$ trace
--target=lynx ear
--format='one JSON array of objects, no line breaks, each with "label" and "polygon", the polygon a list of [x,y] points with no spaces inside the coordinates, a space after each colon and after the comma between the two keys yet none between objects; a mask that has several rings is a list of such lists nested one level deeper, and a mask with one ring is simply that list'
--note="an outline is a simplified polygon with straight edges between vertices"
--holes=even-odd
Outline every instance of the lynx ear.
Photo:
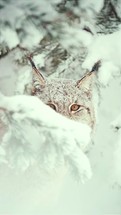
[{"label": "lynx ear", "polygon": [[94,77],[95,72],[97,72],[101,65],[101,60],[100,60],[96,62],[92,68],[90,72],[89,72],[81,79],[77,81],[76,86],[79,88],[85,88],[85,90],[90,90],[93,80],[93,75]]},{"label": "lynx ear", "polygon": [[92,84],[94,73],[92,72],[88,72],[90,73],[87,73],[84,77],[77,81],[76,86],[77,87],[85,90],[86,91],[90,90]]},{"label": "lynx ear", "polygon": [[34,75],[36,76],[40,83],[40,85],[45,85],[46,82],[44,77],[41,73],[36,67],[30,56],[28,56],[28,58],[31,64],[33,71]]}]

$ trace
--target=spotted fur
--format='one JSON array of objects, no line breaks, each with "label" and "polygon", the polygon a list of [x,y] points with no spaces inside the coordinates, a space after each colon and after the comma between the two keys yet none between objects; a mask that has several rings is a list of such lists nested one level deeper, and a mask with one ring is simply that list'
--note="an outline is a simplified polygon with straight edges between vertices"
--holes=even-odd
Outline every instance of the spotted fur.
[{"label": "spotted fur", "polygon": [[33,70],[33,80],[31,94],[32,95],[39,97],[44,103],[48,105],[59,113],[71,119],[88,124],[89,126],[93,127],[95,123],[95,116],[93,102],[92,84],[93,82],[94,73],[93,71],[88,73],[81,79],[77,81],[76,80],[68,79],[63,79],[57,78],[55,79],[45,78],[38,70],[31,59],[31,58],[28,59],[30,60]]}]

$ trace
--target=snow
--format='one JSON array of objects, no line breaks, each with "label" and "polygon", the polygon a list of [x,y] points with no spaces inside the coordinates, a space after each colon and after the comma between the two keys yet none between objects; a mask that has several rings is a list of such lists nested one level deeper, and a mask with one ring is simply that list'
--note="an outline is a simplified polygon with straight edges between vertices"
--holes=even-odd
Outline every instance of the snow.
[{"label": "snow", "polygon": [[120,184],[121,186],[121,166],[119,165],[121,162],[121,155],[120,157],[121,153],[121,133],[120,130],[118,135],[119,137],[117,144],[117,146],[114,152],[114,162],[115,160],[114,164],[113,169],[114,167],[114,176],[116,177],[113,177],[114,183],[115,184],[119,186]]},{"label": "snow", "polygon": [[95,11],[98,12],[102,9],[104,1],[104,0],[95,1],[93,0],[89,0],[85,1],[83,0],[80,2],[80,6],[83,8],[87,8],[86,9],[88,8],[86,7],[91,8]]},{"label": "snow", "polygon": [[[92,35],[88,33],[88,34],[80,29],[81,27],[80,25],[76,25],[72,27],[67,25],[68,24],[64,24],[63,27],[63,31],[64,35],[63,33],[61,40],[60,41],[65,48],[70,47],[68,46],[72,47],[72,46],[76,47],[76,48],[80,46],[80,43],[83,43],[84,46],[88,46],[91,43],[92,39]],[[70,37],[72,38],[69,38]]]},{"label": "snow", "polygon": [[[46,34],[46,30],[52,32],[57,43],[57,37],[61,44],[68,52],[67,59],[62,61],[50,77],[65,77],[75,79],[80,78],[86,70],[91,70],[94,64],[101,59],[101,66],[96,74],[96,82],[94,92],[97,116],[97,123],[92,135],[90,128],[87,125],[71,121],[53,111],[38,99],[34,97],[22,95],[24,92],[24,86],[31,82],[31,67],[27,64],[17,64],[17,60],[21,60],[23,56],[16,49],[11,51],[8,55],[0,59],[0,113],[7,124],[8,129],[4,137],[1,129],[0,146],[0,214],[43,214],[63,215],[86,214],[100,215],[109,214],[121,214],[121,112],[121,103],[120,99],[121,91],[121,30],[111,34],[103,35],[97,34],[94,20],[95,12],[98,13],[103,6],[103,0],[97,1],[80,1],[80,6],[77,11],[77,15],[81,13],[81,8],[85,9],[85,13],[81,23],[74,22],[73,24],[65,21],[63,14],[58,14],[53,5],[61,2],[57,0],[49,1],[41,1],[37,0],[33,5],[31,0],[28,2],[24,0],[20,1],[11,0],[5,7],[1,9],[3,23],[10,17],[9,22],[10,26],[2,24],[2,41],[6,41],[10,49],[14,48],[18,43],[30,49],[30,52],[41,46],[39,42]],[[41,50],[33,58],[38,67],[44,67],[46,57],[56,45],[54,44],[47,45],[45,50]],[[62,18],[61,28],[54,30],[50,25],[45,31],[39,20],[50,21],[60,20]],[[35,25],[30,21],[29,23],[26,17],[33,14],[40,17],[43,12],[42,19],[38,18]],[[116,3],[112,0],[120,18],[120,0]],[[83,30],[85,25],[91,28],[93,35]],[[25,33],[25,37],[15,32],[20,28]],[[48,68],[51,67],[51,61],[49,57],[47,63]],[[14,13],[8,14],[9,8],[13,8]],[[84,53],[84,60],[81,59]],[[26,23],[28,27],[26,30]]]},{"label": "snow", "polygon": [[120,74],[121,67],[121,63],[120,59],[121,55],[121,30],[119,30],[119,31],[112,34],[107,35],[95,36],[92,43],[88,47],[88,54],[86,59],[82,66],[83,68],[90,69],[94,64],[96,62],[99,60],[101,60],[102,64],[102,66],[99,73],[99,81],[105,85],[108,84],[113,75],[115,75],[115,76]]},{"label": "snow", "polygon": [[[24,155],[24,151],[23,144],[27,145],[29,152],[30,150],[32,154],[31,148],[36,154],[33,156],[40,157],[45,157],[46,161],[45,166],[50,165],[51,167],[51,160],[53,160],[54,154],[50,152],[52,151],[54,146],[55,155],[56,153],[56,147],[59,147],[62,155],[69,157],[69,162],[71,161],[71,157],[76,149],[77,155],[75,152],[76,162],[79,162],[78,167],[75,162],[75,169],[81,169],[81,165],[79,164],[84,163],[83,167],[85,172],[85,177],[87,171],[87,177],[90,177],[91,171],[89,162],[85,155],[81,156],[81,149],[84,150],[89,143],[90,139],[90,133],[91,129],[86,125],[79,123],[74,122],[56,113],[47,106],[42,103],[38,98],[30,96],[21,96],[5,97],[2,94],[0,97],[0,108],[7,113],[7,117],[11,124],[13,124],[12,130],[13,134],[10,135],[8,140],[6,140],[6,135],[8,138],[8,134],[5,135],[5,141],[3,137],[3,146],[9,142],[9,146],[10,145],[15,147],[17,141],[16,151],[14,148],[14,154],[11,155],[13,160],[14,155],[15,156],[15,160],[12,165],[17,165],[17,161],[16,154],[17,152]],[[22,162],[22,168],[24,169],[28,168],[28,163],[24,165]],[[43,132],[47,134],[48,132],[49,137],[44,136]],[[57,158],[55,158],[54,165],[57,164]],[[46,143],[48,148],[46,157]],[[10,156],[6,154],[8,161]],[[17,150],[20,146],[20,152]],[[41,147],[44,148],[41,153]],[[50,154],[49,162],[48,159],[49,155],[47,154]],[[56,155],[59,160],[59,156]],[[10,166],[11,166],[10,160],[9,162]],[[25,151],[25,155],[26,153],[30,154]],[[50,143],[52,145],[50,148]],[[33,138],[36,136],[36,139]],[[81,174],[78,176],[81,177]],[[86,166],[88,167],[86,170]],[[22,158],[19,159],[22,160]]]},{"label": "snow", "polygon": [[7,43],[9,48],[11,49],[15,47],[19,44],[19,40],[17,35],[15,31],[14,31],[8,27],[9,28],[6,28],[2,30],[1,31],[1,37],[3,37],[5,42]]},{"label": "snow", "polygon": [[35,27],[34,24],[29,21],[30,22],[26,23],[25,28],[25,32],[27,36],[25,37],[23,41],[21,41],[22,48],[23,47],[27,48],[31,48],[40,42],[44,35],[44,32],[41,31],[41,28],[40,30]]},{"label": "snow", "polygon": [[[74,178],[80,181],[85,182],[85,180],[90,179],[92,175],[90,163],[87,157],[84,153],[85,149],[90,141],[90,135],[91,129],[86,125],[80,123],[74,122],[58,114],[53,110],[41,102],[38,98],[30,96],[17,95],[12,97],[6,97],[1,94],[0,97],[0,107],[6,114],[8,121],[9,130],[5,135],[1,143],[1,148],[0,152],[1,156],[0,162],[0,166],[6,169],[6,164],[8,169],[10,176],[10,181],[6,182],[9,190],[9,183],[11,183],[11,173],[14,178],[16,186],[19,186],[18,177],[23,178],[25,182],[21,182],[22,190],[24,190],[26,196],[27,194],[27,205],[30,200],[28,192],[32,185],[34,178],[39,174],[40,183],[41,187],[43,183],[48,187],[46,180],[50,180],[49,185],[51,180],[55,180],[54,188],[50,188],[49,192],[55,192],[54,190],[58,191],[58,184],[62,183],[68,168],[70,169],[73,174]],[[43,195],[45,195],[44,205],[48,199],[48,191],[45,188],[43,192],[41,192],[42,187],[38,189],[40,189],[39,196],[40,202],[39,200],[38,205],[43,199]],[[28,187],[25,187],[24,183],[28,180],[28,174],[30,174],[33,179]],[[5,187],[0,187],[3,198],[7,199],[6,198],[6,194]],[[11,201],[15,201],[16,196],[11,190],[12,197]],[[51,175],[54,171],[56,175],[52,177]],[[33,169],[35,169],[35,176],[33,174]],[[0,177],[4,180],[4,174]],[[22,204],[25,204],[26,200],[25,198]],[[19,190],[16,194],[20,196]],[[31,207],[29,212],[32,210],[33,206]],[[26,207],[22,210],[26,210]],[[36,187],[35,190],[39,188]],[[47,194],[44,194],[45,191]],[[11,210],[9,205],[10,212]],[[44,179],[40,178],[44,177]]]}]

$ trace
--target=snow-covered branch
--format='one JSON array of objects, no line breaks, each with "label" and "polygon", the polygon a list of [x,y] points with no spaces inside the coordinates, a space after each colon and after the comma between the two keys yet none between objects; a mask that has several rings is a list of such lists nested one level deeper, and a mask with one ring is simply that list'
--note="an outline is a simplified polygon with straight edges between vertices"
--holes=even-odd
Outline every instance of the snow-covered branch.
[{"label": "snow-covered branch", "polygon": [[92,43],[89,45],[88,50],[88,54],[82,66],[83,68],[88,69],[90,70],[95,63],[96,62],[100,60],[101,60],[102,64],[98,74],[100,83],[104,85],[107,85],[112,77],[120,74],[121,66],[121,60],[120,62],[121,56],[121,30],[118,31],[112,34],[107,35],[95,36],[93,39]]},{"label": "snow-covered branch", "polygon": [[89,161],[87,157],[84,153],[85,150],[90,141],[90,134],[91,130],[87,125],[75,122],[60,115],[44,104],[36,97],[20,95],[19,96],[7,97],[0,95],[0,107],[4,112],[8,121],[8,132],[4,136],[2,141],[1,146],[5,151],[5,158],[8,163],[9,167],[17,168],[22,170],[26,170],[29,167],[33,165],[37,162],[41,168],[49,172],[55,170],[59,166],[67,164],[76,173],[75,176],[83,181],[87,178],[91,178],[91,169]]}]

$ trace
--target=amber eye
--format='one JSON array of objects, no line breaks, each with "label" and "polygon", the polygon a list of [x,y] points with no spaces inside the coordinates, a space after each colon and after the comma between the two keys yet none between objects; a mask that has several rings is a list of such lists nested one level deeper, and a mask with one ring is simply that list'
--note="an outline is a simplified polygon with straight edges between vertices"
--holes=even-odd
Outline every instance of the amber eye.
[{"label": "amber eye", "polygon": [[46,104],[52,108],[52,109],[56,111],[56,106],[52,103],[50,103]]},{"label": "amber eye", "polygon": [[76,104],[72,104],[70,108],[70,110],[75,112],[80,110],[81,106],[81,105]]}]

